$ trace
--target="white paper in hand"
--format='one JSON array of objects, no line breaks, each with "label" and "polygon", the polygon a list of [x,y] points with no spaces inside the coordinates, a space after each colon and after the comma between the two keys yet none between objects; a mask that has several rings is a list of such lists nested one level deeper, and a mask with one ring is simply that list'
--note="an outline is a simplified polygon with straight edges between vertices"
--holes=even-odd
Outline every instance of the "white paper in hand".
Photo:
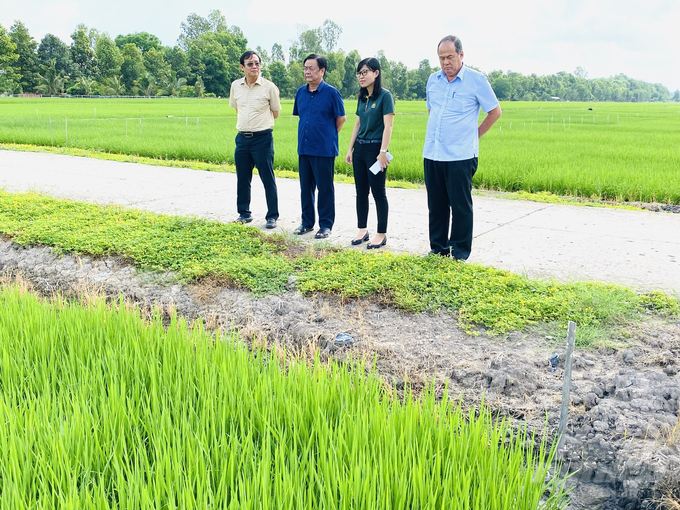
[{"label": "white paper in hand", "polygon": [[[373,173],[377,175],[382,169],[381,168],[380,162],[376,160],[374,164],[369,167],[369,170]],[[386,155],[388,162],[392,160],[393,156],[388,152],[387,151]]]}]

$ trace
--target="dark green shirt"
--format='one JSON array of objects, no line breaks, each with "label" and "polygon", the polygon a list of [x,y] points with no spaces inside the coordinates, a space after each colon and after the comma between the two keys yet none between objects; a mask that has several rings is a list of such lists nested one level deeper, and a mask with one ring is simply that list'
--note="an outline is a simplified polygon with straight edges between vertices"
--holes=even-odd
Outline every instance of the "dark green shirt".
[{"label": "dark green shirt", "polygon": [[356,113],[360,120],[360,126],[357,137],[366,140],[381,140],[383,135],[384,127],[384,115],[395,114],[395,108],[393,96],[388,90],[382,89],[380,93],[377,97],[370,96],[367,101],[358,101],[357,109]]}]

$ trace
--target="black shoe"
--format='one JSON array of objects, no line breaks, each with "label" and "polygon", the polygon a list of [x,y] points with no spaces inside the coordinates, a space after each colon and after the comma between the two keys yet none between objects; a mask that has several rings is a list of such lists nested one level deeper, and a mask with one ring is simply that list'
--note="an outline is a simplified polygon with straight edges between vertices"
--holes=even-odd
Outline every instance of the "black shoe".
[{"label": "black shoe", "polygon": [[371,244],[369,243],[366,247],[368,250],[373,249],[378,249],[386,245],[387,241],[387,237],[385,236],[381,242],[377,244]]},{"label": "black shoe", "polygon": [[325,239],[329,237],[331,233],[331,229],[329,228],[320,228],[315,235],[315,239]]},{"label": "black shoe", "polygon": [[443,257],[450,257],[450,252],[441,252],[433,250],[430,250],[424,257],[436,255]]},{"label": "black shoe", "polygon": [[298,235],[302,235],[312,231],[313,227],[312,226],[308,226],[300,225],[294,230],[294,234]]},{"label": "black shoe", "polygon": [[362,242],[367,242],[369,239],[369,234],[368,232],[360,239],[353,239],[350,244],[354,246],[362,244]]},{"label": "black shoe", "polygon": [[243,224],[249,223],[253,221],[252,215],[245,215],[241,214],[235,221],[235,222]]},{"label": "black shoe", "polygon": [[277,224],[277,223],[276,219],[271,218],[266,220],[266,228],[268,229],[272,229],[276,228]]}]

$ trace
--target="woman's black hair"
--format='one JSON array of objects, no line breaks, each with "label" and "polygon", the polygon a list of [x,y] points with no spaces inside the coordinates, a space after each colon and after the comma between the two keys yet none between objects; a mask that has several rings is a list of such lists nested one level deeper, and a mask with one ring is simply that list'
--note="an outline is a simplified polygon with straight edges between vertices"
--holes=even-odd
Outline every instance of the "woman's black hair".
[{"label": "woman's black hair", "polygon": [[[379,71],[379,73],[375,79],[373,86],[373,92],[371,96],[375,98],[379,95],[382,89],[381,80],[380,64],[378,60],[373,57],[369,57],[364,59],[360,61],[357,67],[357,73],[365,66],[369,68],[369,70],[374,71]],[[359,101],[367,100],[368,92],[367,88],[361,86],[359,93]]]}]

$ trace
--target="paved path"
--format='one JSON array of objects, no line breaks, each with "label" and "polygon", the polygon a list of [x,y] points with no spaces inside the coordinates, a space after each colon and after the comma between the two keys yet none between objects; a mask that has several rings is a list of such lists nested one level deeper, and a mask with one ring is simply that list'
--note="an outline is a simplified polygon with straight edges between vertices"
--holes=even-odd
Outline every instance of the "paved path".
[{"label": "paved path", "polygon": [[[531,277],[554,278],[561,281],[594,280],[627,285],[639,290],[657,289],[680,294],[680,215],[549,204],[475,196],[475,218],[473,251],[469,261],[502,268]],[[0,151],[0,187],[12,192],[39,191],[53,196],[99,203],[113,203],[169,214],[188,214],[227,222],[235,219],[235,175],[47,154]],[[387,249],[421,254],[428,253],[426,190],[387,189],[390,208]],[[356,233],[354,185],[336,184],[336,223],[329,242],[347,246]],[[281,214],[276,232],[291,232],[299,224],[300,210],[298,180],[277,179]],[[264,229],[264,191],[258,177],[254,177],[252,209],[255,219],[253,225]],[[369,232],[375,233],[375,208],[371,205]],[[314,242],[312,233],[303,236],[305,242]]]}]

